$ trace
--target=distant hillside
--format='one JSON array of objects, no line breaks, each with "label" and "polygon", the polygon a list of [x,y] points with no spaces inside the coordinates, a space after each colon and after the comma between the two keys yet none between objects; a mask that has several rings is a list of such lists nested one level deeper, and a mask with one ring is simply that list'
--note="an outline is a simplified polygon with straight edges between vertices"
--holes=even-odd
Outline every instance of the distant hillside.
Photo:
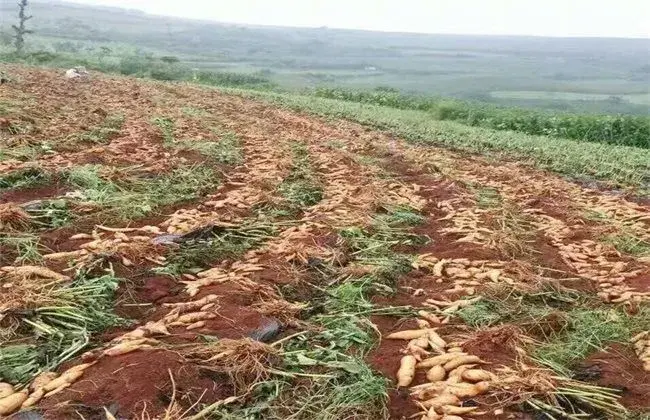
[{"label": "distant hillside", "polygon": [[[104,7],[92,7],[55,1],[34,1],[30,9],[35,18],[30,23],[36,31],[40,49],[56,49],[67,43],[118,43],[131,45],[160,54],[175,55],[194,67],[251,73],[260,72],[285,87],[298,88],[324,86],[367,88],[390,86],[404,91],[462,97],[503,104],[597,111],[645,113],[650,105],[650,39],[612,39],[469,36],[386,33],[364,31],[247,26],[149,15],[139,11]],[[14,18],[16,7],[14,0],[0,0],[0,29],[7,32]]]}]

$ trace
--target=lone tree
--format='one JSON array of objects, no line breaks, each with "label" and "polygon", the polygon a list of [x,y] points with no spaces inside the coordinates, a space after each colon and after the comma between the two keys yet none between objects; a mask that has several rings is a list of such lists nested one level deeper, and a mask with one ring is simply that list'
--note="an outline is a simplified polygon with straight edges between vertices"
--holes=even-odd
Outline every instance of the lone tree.
[{"label": "lone tree", "polygon": [[21,0],[18,4],[20,10],[18,15],[19,19],[19,26],[13,25],[12,26],[16,34],[14,37],[15,39],[15,46],[17,54],[22,54],[24,47],[25,42],[24,35],[33,33],[33,31],[25,28],[25,23],[34,16],[28,16],[25,12],[28,5],[28,0]]}]

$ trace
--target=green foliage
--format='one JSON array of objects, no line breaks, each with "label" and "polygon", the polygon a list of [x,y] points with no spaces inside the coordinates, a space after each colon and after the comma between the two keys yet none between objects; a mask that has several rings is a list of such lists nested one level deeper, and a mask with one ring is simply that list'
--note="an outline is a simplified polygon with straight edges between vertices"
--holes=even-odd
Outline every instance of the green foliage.
[{"label": "green foliage", "polygon": [[461,309],[457,314],[465,323],[475,328],[484,328],[506,324],[517,325],[540,340],[532,349],[531,354],[538,362],[565,376],[570,376],[575,363],[592,353],[603,350],[606,345],[613,342],[628,342],[633,335],[650,327],[650,311],[644,307],[634,317],[622,310],[604,306],[594,297],[577,292],[559,288],[550,284],[535,293],[526,293],[515,290],[503,289],[487,298]]},{"label": "green foliage", "polygon": [[39,360],[40,356],[37,346],[33,345],[17,344],[19,345],[12,345],[0,346],[0,381],[6,382],[12,384],[18,384],[27,382],[32,377],[38,373],[39,369]]},{"label": "green foliage", "polygon": [[621,234],[610,235],[604,238],[605,241],[610,243],[619,251],[625,254],[637,256],[645,256],[650,255],[650,243],[640,238],[633,234],[627,233],[619,233]]},{"label": "green foliage", "polygon": [[[362,420],[371,420],[385,417],[388,398],[388,384],[386,379],[376,374],[362,361],[339,353],[338,360],[322,361],[323,365],[332,367],[341,366],[342,370],[333,376],[314,380],[301,385],[293,386],[276,401],[270,414],[263,418],[281,420],[334,420],[350,418]],[[321,363],[320,359],[312,359],[318,363]]]},{"label": "green foliage", "polygon": [[193,150],[199,152],[210,160],[217,163],[232,165],[240,163],[243,160],[240,142],[235,133],[226,133],[221,135],[219,140],[215,141],[195,140],[183,140],[173,143],[174,147],[186,150]]},{"label": "green foliage", "polygon": [[175,127],[175,123],[173,119],[165,117],[154,117],[152,120],[152,124],[160,129],[162,133],[164,142],[168,144],[174,143],[175,139],[174,134]]},{"label": "green foliage", "polygon": [[449,99],[405,95],[400,93],[387,91],[357,91],[338,88],[319,88],[314,93],[318,97],[391,107],[399,109],[425,111],[438,120],[447,120],[456,121],[465,125],[483,127],[498,130],[514,131],[532,135],[539,135],[638,147],[650,149],[650,118],[642,116],[620,116],[567,114],[498,107],[493,105]]},{"label": "green foliage", "polygon": [[0,233],[0,244],[14,251],[16,256],[14,264],[32,264],[42,262],[42,257],[40,249],[39,239],[37,236],[29,234],[23,234],[19,235]]},{"label": "green foliage", "polygon": [[564,375],[569,375],[572,365],[591,353],[602,350],[609,342],[623,342],[627,343],[634,333],[645,330],[650,327],[650,312],[647,308],[643,308],[640,313],[633,317],[621,310],[609,309],[595,309],[579,308],[571,311],[567,316],[568,323],[565,329],[557,332],[546,342],[535,348],[533,354],[534,358],[541,363]]},{"label": "green foliage", "polygon": [[64,199],[57,199],[53,200],[43,200],[32,206],[27,207],[26,210],[31,217],[31,224],[41,229],[58,228],[67,225],[73,218],[72,212],[68,205],[68,202]]},{"label": "green foliage", "polygon": [[0,381],[8,381],[14,384],[25,384],[40,371],[56,369],[58,365],[75,356],[90,342],[91,335],[113,326],[124,325],[125,321],[116,316],[112,311],[114,294],[121,280],[111,272],[101,276],[95,277],[80,272],[72,283],[59,288],[42,290],[43,300],[48,306],[38,306],[14,313],[9,312],[4,316],[10,316],[22,325],[20,331],[31,330],[34,343],[15,345],[0,345]]},{"label": "green foliage", "polygon": [[322,187],[314,176],[309,159],[309,152],[305,145],[297,143],[293,143],[292,150],[294,157],[291,172],[278,188],[279,192],[283,195],[288,204],[290,211],[295,211],[315,205],[323,199],[323,192]]},{"label": "green foliage", "polygon": [[264,77],[246,74],[230,72],[222,72],[206,71],[197,71],[193,77],[193,81],[203,84],[209,85],[233,87],[271,89],[275,85]]},{"label": "green foliage", "polygon": [[118,70],[123,75],[139,77],[146,77],[158,80],[170,81],[177,80],[181,80],[187,76],[187,69],[180,65],[176,62],[167,60],[167,56],[157,59],[150,55],[128,55],[121,58],[119,63]]},{"label": "green foliage", "polygon": [[172,171],[153,178],[149,176],[136,174],[114,182],[104,178],[101,174],[101,166],[95,165],[86,165],[72,168],[65,173],[65,177],[70,185],[79,189],[75,193],[77,199],[95,204],[105,213],[121,220],[128,220],[142,217],[163,206],[199,197],[218,185],[219,179],[212,168],[200,166],[188,166],[176,168]]},{"label": "green foliage", "polygon": [[386,208],[386,213],[377,214],[374,218],[374,225],[379,226],[384,225],[388,227],[411,226],[415,226],[424,223],[427,219],[410,207],[402,206],[403,207]]},{"label": "green foliage", "polygon": [[13,189],[28,188],[46,184],[50,181],[50,175],[41,168],[36,167],[34,168],[29,168],[17,170],[4,175],[0,175],[0,192],[4,189]]},{"label": "green foliage", "polygon": [[502,206],[502,198],[500,194],[496,189],[488,187],[478,186],[469,185],[468,187],[474,194],[476,198],[477,204],[479,207],[484,209],[489,208],[497,208]]},{"label": "green foliage", "polygon": [[113,137],[119,133],[124,121],[124,116],[119,114],[114,115],[108,115],[100,125],[83,133],[74,134],[68,137],[64,142],[70,142],[75,143],[79,142],[95,144],[107,144]]}]

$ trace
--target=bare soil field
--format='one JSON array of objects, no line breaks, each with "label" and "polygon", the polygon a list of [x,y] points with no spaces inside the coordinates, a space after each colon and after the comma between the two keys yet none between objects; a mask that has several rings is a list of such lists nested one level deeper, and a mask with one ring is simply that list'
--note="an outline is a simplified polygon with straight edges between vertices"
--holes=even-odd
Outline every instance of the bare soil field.
[{"label": "bare soil field", "polygon": [[93,74],[89,80],[65,80],[59,71],[6,66],[14,80],[0,89],[0,418],[87,419],[524,419],[647,418],[650,406],[650,204],[612,192],[594,190],[531,167],[412,144],[350,122],[330,121],[189,84],[168,84]]}]

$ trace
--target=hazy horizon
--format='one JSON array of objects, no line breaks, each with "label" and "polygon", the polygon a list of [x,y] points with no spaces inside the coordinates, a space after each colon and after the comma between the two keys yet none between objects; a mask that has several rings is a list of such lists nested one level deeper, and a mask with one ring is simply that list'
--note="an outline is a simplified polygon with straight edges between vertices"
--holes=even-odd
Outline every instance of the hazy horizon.
[{"label": "hazy horizon", "polygon": [[241,24],[298,27],[327,27],[335,29],[351,29],[375,31],[433,34],[564,37],[650,38],[650,7],[641,0],[622,0],[605,7],[586,0],[549,0],[545,2],[522,0],[361,0],[352,1],[336,0],[306,2],[294,0],[276,0],[272,2],[256,0],[240,0],[235,4],[222,0],[199,0],[180,2],[173,0],[63,0],[67,2],[89,5],[109,6],[140,10],[150,14]]}]

